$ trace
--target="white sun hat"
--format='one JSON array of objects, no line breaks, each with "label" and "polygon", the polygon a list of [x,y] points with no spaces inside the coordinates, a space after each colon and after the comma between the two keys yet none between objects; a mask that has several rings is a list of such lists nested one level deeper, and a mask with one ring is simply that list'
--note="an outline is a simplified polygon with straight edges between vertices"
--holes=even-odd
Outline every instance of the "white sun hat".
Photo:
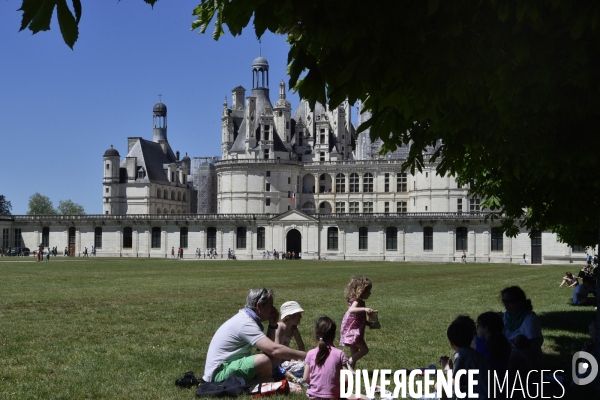
[{"label": "white sun hat", "polygon": [[304,311],[296,301],[289,301],[282,304],[280,310],[280,317],[283,321],[286,317],[300,312],[304,312]]}]

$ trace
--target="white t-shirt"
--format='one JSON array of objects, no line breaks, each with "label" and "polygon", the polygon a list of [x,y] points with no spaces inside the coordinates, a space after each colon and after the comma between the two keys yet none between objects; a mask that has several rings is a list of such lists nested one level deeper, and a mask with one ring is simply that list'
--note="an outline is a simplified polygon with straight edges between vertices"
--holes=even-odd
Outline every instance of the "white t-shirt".
[{"label": "white t-shirt", "polygon": [[243,309],[227,321],[217,330],[210,343],[206,358],[205,369],[203,379],[207,382],[212,381],[215,370],[224,363],[246,357],[251,355],[251,349],[254,344],[266,336],[259,328],[256,322]]},{"label": "white t-shirt", "polygon": [[[528,339],[530,340],[534,338],[542,337],[541,324],[535,312],[531,311],[526,315],[520,327],[514,331],[510,332],[506,326],[502,332],[509,341],[520,335],[524,335]],[[504,316],[504,322],[506,325],[506,319]]]}]

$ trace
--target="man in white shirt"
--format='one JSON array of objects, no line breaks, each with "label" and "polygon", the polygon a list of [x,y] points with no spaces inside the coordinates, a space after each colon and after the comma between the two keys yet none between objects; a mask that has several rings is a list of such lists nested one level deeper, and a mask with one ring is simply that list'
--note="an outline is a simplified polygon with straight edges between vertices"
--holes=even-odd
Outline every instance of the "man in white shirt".
[{"label": "man in white shirt", "polygon": [[[274,342],[279,314],[273,304],[273,290],[261,288],[250,290],[246,302],[246,307],[220,326],[212,339],[207,354],[203,380],[221,382],[231,375],[241,377],[248,381],[259,381],[272,377],[272,368],[271,357],[282,359],[302,359],[306,358],[306,352],[295,350]],[[260,349],[264,354],[251,355],[252,346]],[[267,335],[263,333],[263,327],[261,322],[268,321]]]}]

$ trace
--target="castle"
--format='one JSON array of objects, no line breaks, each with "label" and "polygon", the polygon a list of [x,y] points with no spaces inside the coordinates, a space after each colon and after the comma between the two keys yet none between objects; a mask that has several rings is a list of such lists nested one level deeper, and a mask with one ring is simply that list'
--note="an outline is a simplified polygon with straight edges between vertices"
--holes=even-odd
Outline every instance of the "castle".
[{"label": "castle", "polygon": [[[556,235],[548,232],[522,232],[515,238],[507,238],[480,207],[480,199],[469,197],[467,187],[461,187],[453,177],[436,175],[436,164],[429,164],[413,174],[401,170],[409,148],[405,147],[386,155],[379,155],[380,142],[371,143],[367,131],[358,135],[351,120],[351,106],[346,102],[333,109],[317,103],[313,110],[304,99],[294,112],[285,94],[285,84],[280,82],[278,100],[272,105],[269,93],[269,64],[265,58],[257,57],[252,64],[252,90],[248,97],[242,85],[233,88],[231,104],[225,99],[221,116],[221,157],[182,157],[171,149],[167,136],[167,108],[161,101],[153,107],[153,137],[151,141],[138,137],[128,137],[128,152],[124,160],[112,146],[103,155],[103,214],[82,216],[14,216],[0,219],[3,246],[47,246],[70,247],[72,254],[79,254],[84,247],[95,246],[98,256],[137,257],[168,257],[172,247],[183,247],[185,258],[192,257],[195,249],[215,249],[221,258],[232,250],[239,259],[261,259],[266,250],[291,251],[305,259],[417,261],[457,261],[465,254],[468,261],[489,262],[523,262],[523,256],[533,263],[562,263],[583,259],[583,250],[558,242]],[[367,113],[361,113],[359,119],[369,118]]]}]

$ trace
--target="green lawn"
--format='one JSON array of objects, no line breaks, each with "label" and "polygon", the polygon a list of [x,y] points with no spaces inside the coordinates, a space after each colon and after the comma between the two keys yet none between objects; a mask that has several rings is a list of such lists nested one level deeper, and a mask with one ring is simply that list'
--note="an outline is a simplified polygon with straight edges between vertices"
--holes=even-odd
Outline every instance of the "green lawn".
[{"label": "green lawn", "polygon": [[[288,261],[184,261],[149,259],[72,259],[52,258],[49,263],[35,263],[33,257],[22,259],[0,258],[0,399],[192,399],[194,392],[175,388],[174,380],[190,369],[201,377],[208,343],[219,325],[243,307],[248,289],[255,286],[274,288],[276,307],[289,300],[297,300],[306,311],[300,329],[307,347],[313,348],[312,323],[319,315],[327,314],[339,323],[347,307],[343,291],[352,275],[365,274],[373,281],[373,292],[366,305],[378,310],[382,329],[367,332],[366,339],[371,351],[356,367],[363,369],[424,367],[451,353],[446,337],[446,327],[459,314],[477,315],[488,310],[502,311],[499,290],[510,285],[519,285],[524,289],[541,319],[545,338],[544,350],[546,367],[570,372],[571,357],[588,337],[586,325],[595,312],[589,308],[577,308],[569,305],[572,289],[557,287],[566,270],[577,271],[577,266],[540,266],[473,264],[439,264]],[[566,398],[580,398],[583,388],[574,388]]]}]

